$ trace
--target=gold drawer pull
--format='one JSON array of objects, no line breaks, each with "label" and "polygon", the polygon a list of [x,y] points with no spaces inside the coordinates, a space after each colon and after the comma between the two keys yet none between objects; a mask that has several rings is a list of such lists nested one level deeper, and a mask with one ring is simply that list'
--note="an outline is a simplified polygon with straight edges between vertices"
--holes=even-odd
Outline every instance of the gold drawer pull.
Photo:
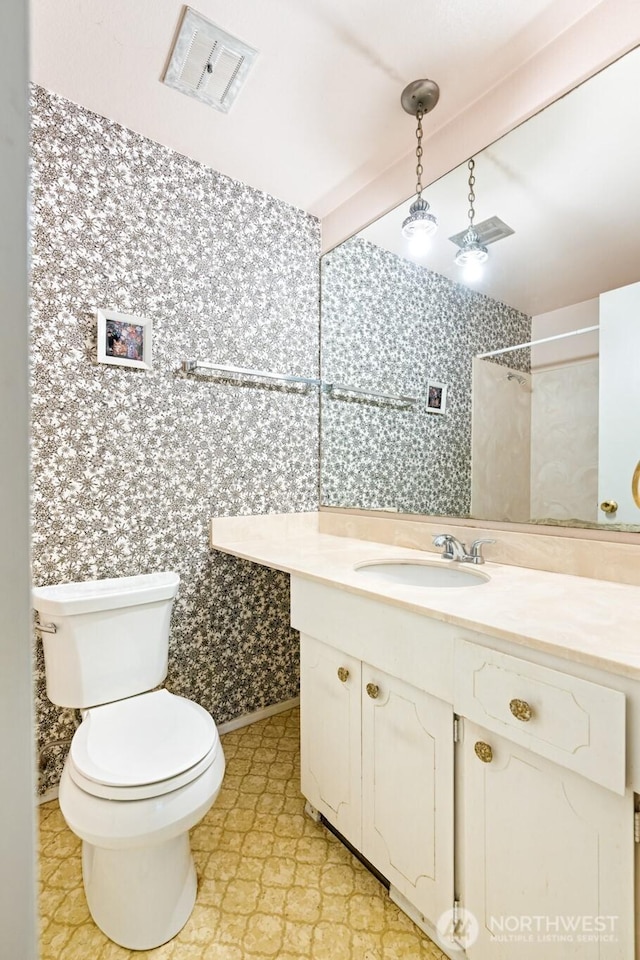
[{"label": "gold drawer pull", "polygon": [[368,683],[366,686],[366,691],[369,697],[374,699],[378,698],[380,690],[378,685],[373,683]]},{"label": "gold drawer pull", "polygon": [[339,667],[337,671],[337,675],[340,681],[344,683],[349,677],[349,670],[344,667]]},{"label": "gold drawer pull", "polygon": [[527,722],[531,720],[533,715],[533,711],[530,705],[525,701],[518,699],[512,699],[509,704],[509,708],[513,716],[518,720],[523,722]]},{"label": "gold drawer pull", "polygon": [[483,763],[490,763],[493,758],[493,751],[491,746],[485,742],[479,741],[475,743],[474,748],[476,755]]},{"label": "gold drawer pull", "polygon": [[617,513],[618,507],[618,503],[614,500],[606,500],[600,503],[600,509],[604,512],[609,515]]}]

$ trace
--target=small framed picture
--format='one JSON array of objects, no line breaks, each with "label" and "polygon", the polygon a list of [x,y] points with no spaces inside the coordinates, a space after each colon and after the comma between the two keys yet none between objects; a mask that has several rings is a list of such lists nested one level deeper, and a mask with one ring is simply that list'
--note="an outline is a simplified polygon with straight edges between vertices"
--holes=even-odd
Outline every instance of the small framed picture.
[{"label": "small framed picture", "polygon": [[430,380],[427,383],[427,411],[436,414],[444,414],[446,411],[447,393],[448,385]]},{"label": "small framed picture", "polygon": [[112,311],[97,309],[97,362],[151,370],[152,362],[152,320],[141,318]]}]

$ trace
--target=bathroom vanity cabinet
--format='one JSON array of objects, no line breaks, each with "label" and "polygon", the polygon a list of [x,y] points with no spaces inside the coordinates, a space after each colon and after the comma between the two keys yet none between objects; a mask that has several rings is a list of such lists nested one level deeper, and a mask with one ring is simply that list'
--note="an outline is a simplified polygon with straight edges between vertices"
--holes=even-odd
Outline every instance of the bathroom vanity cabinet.
[{"label": "bathroom vanity cabinet", "polygon": [[[514,960],[540,958],[592,960],[634,958],[633,913],[634,847],[632,794],[620,796],[485,729],[464,720],[464,733],[460,747],[457,785],[461,796],[457,841],[464,866],[460,888],[463,907],[471,911],[479,924],[478,939],[466,949],[472,960]],[[479,744],[492,750],[490,763],[476,753]]]},{"label": "bathroom vanity cabinet", "polygon": [[635,955],[635,887],[637,815],[633,809],[640,765],[631,720],[640,703],[634,681],[435,620],[403,608],[294,576],[291,588],[292,623],[301,633],[302,793],[390,882],[390,895],[429,935],[448,930],[455,957],[463,947],[470,960],[578,960],[631,960]]},{"label": "bathroom vanity cabinet", "polygon": [[301,638],[302,770],[302,793],[389,881],[424,916],[438,916],[452,905],[453,889],[453,706],[410,684],[306,635]]}]

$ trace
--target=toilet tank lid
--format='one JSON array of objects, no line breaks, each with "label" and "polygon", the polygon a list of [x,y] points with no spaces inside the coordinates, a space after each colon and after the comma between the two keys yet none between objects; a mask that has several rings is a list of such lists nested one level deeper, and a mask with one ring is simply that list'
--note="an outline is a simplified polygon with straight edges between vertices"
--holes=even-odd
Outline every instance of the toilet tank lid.
[{"label": "toilet tank lid", "polygon": [[135,576],[66,583],[49,586],[32,588],[32,604],[39,612],[54,616],[64,616],[88,613],[98,610],[114,609],[140,603],[150,603],[175,597],[179,583],[179,575],[173,572],[162,572]]}]

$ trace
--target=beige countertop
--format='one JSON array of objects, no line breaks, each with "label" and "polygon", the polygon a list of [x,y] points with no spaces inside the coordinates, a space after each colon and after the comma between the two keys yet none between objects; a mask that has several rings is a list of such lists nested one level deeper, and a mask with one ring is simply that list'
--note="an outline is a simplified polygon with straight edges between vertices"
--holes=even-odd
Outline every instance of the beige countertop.
[{"label": "beige countertop", "polygon": [[440,559],[437,554],[399,546],[320,533],[315,513],[213,519],[210,540],[212,548],[250,561],[419,613],[428,617],[513,642],[557,656],[640,680],[640,587],[489,562],[480,566],[462,565],[463,569],[475,570],[489,576],[489,582],[480,586],[445,588],[420,587],[377,582],[354,571],[356,563],[395,558],[418,559],[449,566],[451,562]]}]

